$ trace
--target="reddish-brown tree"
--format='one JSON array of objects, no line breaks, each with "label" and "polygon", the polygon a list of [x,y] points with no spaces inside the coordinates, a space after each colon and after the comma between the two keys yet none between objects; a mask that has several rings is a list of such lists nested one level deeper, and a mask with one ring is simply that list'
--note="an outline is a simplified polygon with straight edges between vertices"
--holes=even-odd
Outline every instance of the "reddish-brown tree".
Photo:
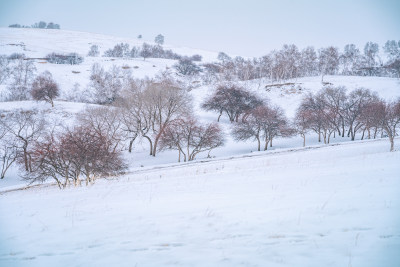
[{"label": "reddish-brown tree", "polygon": [[40,75],[33,81],[32,85],[31,94],[33,98],[34,99],[38,101],[42,100],[49,103],[54,107],[54,101],[53,103],[54,98],[58,97],[59,95],[59,88],[57,84],[53,79],[51,73],[47,71],[46,71]]}]

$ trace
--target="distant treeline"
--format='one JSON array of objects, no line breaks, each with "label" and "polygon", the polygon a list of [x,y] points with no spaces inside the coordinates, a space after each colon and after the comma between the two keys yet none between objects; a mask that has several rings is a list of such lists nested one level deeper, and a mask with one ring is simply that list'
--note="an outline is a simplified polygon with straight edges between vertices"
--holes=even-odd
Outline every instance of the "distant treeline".
[{"label": "distant treeline", "polygon": [[39,21],[41,22],[34,23],[33,25],[29,26],[17,24],[12,24],[8,26],[11,28],[33,28],[50,29],[60,29],[60,25],[52,22],[47,23],[43,21]]},{"label": "distant treeline", "polygon": [[[149,58],[160,58],[178,60],[186,57],[181,55],[180,55],[168,49],[164,49],[160,44],[152,45],[145,43],[140,47],[138,46],[129,47],[129,44],[125,43],[121,43],[114,46],[114,47],[105,51],[103,57],[111,57],[134,58],[143,57],[144,59]],[[88,56],[97,56],[100,54],[99,49],[97,45],[92,45],[88,54]],[[188,58],[193,61],[202,61],[202,56],[197,54],[189,57]]]}]

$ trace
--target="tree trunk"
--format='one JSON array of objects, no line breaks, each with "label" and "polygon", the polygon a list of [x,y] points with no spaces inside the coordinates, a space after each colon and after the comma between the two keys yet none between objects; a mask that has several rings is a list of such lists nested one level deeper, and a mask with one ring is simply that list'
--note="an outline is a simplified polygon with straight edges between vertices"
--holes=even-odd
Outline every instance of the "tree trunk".
[{"label": "tree trunk", "polygon": [[217,122],[221,121],[220,120],[221,115],[222,117],[222,111],[221,111],[218,117]]},{"label": "tree trunk", "polygon": [[393,136],[389,135],[389,139],[391,144],[390,152],[393,152],[394,150],[394,140]]},{"label": "tree trunk", "polygon": [[27,171],[29,171],[28,158],[26,148],[23,148],[24,159],[25,169]]},{"label": "tree trunk", "polygon": [[342,137],[344,137],[345,131],[344,119],[343,121],[342,119]]},{"label": "tree trunk", "polygon": [[362,139],[363,141],[365,133],[366,129],[364,129],[362,133],[361,141]]},{"label": "tree trunk", "polygon": [[132,150],[134,139],[131,139],[129,143],[129,145],[128,152],[131,153],[132,151]]},{"label": "tree trunk", "polygon": [[153,145],[152,141],[149,136],[144,135],[143,137],[147,139],[149,141],[150,147],[150,156],[154,155],[153,154]]},{"label": "tree trunk", "polygon": [[306,141],[305,134],[302,135],[303,139],[303,147],[305,147],[306,143]]},{"label": "tree trunk", "polygon": [[269,141],[266,137],[264,150],[265,152],[268,148],[268,145]]},{"label": "tree trunk", "polygon": [[256,139],[257,137],[258,145],[258,151],[260,151],[261,141],[260,143],[260,139],[257,135]]}]

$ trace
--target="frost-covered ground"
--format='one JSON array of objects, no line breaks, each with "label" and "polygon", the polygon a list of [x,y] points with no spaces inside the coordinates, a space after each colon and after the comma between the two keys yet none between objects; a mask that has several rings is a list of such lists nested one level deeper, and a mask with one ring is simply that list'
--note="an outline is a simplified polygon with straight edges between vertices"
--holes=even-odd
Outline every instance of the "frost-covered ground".
[{"label": "frost-covered ground", "polygon": [[[268,152],[255,152],[256,142],[236,142],[229,136],[230,123],[225,116],[220,123],[226,134],[226,145],[211,152],[212,159],[207,159],[207,154],[200,154],[194,163],[176,163],[178,156],[176,151],[161,152],[155,157],[148,156],[148,142],[137,142],[131,154],[125,152],[124,156],[130,167],[128,174],[116,180],[98,180],[94,186],[60,190],[49,184],[22,190],[9,191],[27,184],[19,179],[17,168],[11,169],[0,183],[0,266],[257,266],[400,266],[400,152],[400,139],[396,139],[396,152],[390,153],[388,139],[348,142],[350,138],[332,137],[330,146],[318,144],[316,133],[307,135],[307,148],[302,149],[302,138],[276,139]],[[177,61],[162,59],[115,59],[100,57],[86,57],[83,64],[74,66],[49,64],[40,59],[34,60],[38,73],[49,70],[61,87],[61,96],[52,108],[46,103],[29,101],[15,102],[0,102],[0,110],[27,109],[36,108],[46,113],[47,118],[65,125],[73,124],[74,116],[89,104],[62,101],[74,92],[74,84],[79,83],[81,90],[88,85],[91,65],[98,62],[105,67],[128,65],[136,78],[151,76],[172,66]],[[99,44],[101,53],[121,42],[127,42],[131,45],[141,45],[142,41],[88,33],[54,30],[0,28],[0,54],[23,53],[30,57],[41,58],[52,52],[77,52],[85,56],[91,44]],[[268,81],[261,80],[244,82],[245,86],[283,108],[291,119],[304,94],[317,92],[322,86],[320,77],[307,77],[291,81],[295,86],[271,87],[267,90]],[[400,79],[369,77],[325,76],[324,81],[336,86],[346,86],[349,91],[360,87],[370,88],[388,101],[400,96]],[[202,122],[216,121],[217,114],[200,110],[200,104],[211,92],[212,86],[201,86],[190,91],[195,112]],[[204,61],[215,61],[218,53],[165,45],[176,53],[188,55],[201,54]],[[8,87],[4,83],[0,88],[0,96]]]},{"label": "frost-covered ground", "polygon": [[117,180],[100,180],[94,186],[59,190],[55,185],[3,193],[0,197],[0,266],[230,266],[400,266],[400,175],[400,151],[389,153],[387,140],[374,140],[288,151],[261,153],[256,156],[187,164],[143,171],[121,177]]},{"label": "frost-covered ground", "polygon": [[[93,63],[98,63],[108,69],[115,65],[119,66],[128,65],[134,77],[141,78],[148,76],[152,77],[157,73],[171,67],[177,61],[164,59],[130,59],[95,57],[87,57],[86,55],[91,45],[98,44],[102,55],[106,49],[112,48],[117,43],[126,42],[131,45],[140,45],[144,42],[136,39],[122,38],[98,34],[72,31],[58,30],[26,29],[0,28],[0,54],[23,53],[32,58],[41,58],[52,52],[68,53],[75,52],[85,56],[85,61],[79,65],[50,64],[43,60],[35,60],[35,65],[39,73],[49,70],[60,87],[61,95],[52,110],[49,104],[29,101],[17,102],[0,102],[0,109],[10,110],[18,108],[37,108],[47,113],[49,117],[64,124],[70,123],[73,119],[73,115],[85,108],[87,104],[61,101],[72,95],[79,95],[80,92],[74,91],[74,84],[80,83],[80,90],[84,90],[89,82],[90,69]],[[286,82],[295,83],[295,86],[271,87],[267,90],[265,86],[269,85],[269,81],[261,80],[243,82],[243,85],[261,96],[269,99],[271,103],[281,106],[285,110],[287,117],[292,118],[303,96],[309,92],[314,93],[322,88],[321,77],[306,77]],[[324,81],[329,82],[334,86],[346,86],[349,91],[360,87],[369,88],[387,100],[394,99],[400,96],[400,79],[373,77],[337,76],[325,76]],[[132,154],[125,153],[125,157],[132,170],[151,167],[156,165],[173,163],[177,161],[177,153],[173,151],[160,152],[156,158],[148,156],[148,143],[144,141],[136,143]],[[251,141],[245,142],[235,142],[229,135],[231,126],[226,117],[222,117],[221,125],[226,133],[226,145],[212,151],[211,156],[219,158],[250,153],[256,149],[256,143]],[[217,113],[203,111],[200,106],[206,96],[212,93],[212,86],[204,85],[189,91],[192,96],[195,113],[201,121],[208,122],[216,121]],[[217,53],[165,44],[164,47],[178,53],[188,55],[199,54],[203,56],[203,61],[216,61]],[[276,139],[271,150],[299,147],[303,144],[300,136],[288,139]],[[24,184],[18,176],[17,170],[13,168],[8,172],[7,179],[0,181],[0,188]],[[307,138],[307,145],[318,145],[316,134],[310,134]],[[347,138],[335,138],[330,141],[334,143],[350,140]],[[2,84],[0,88],[0,97],[7,89],[7,84]],[[207,153],[198,155],[198,160],[207,157]]]}]

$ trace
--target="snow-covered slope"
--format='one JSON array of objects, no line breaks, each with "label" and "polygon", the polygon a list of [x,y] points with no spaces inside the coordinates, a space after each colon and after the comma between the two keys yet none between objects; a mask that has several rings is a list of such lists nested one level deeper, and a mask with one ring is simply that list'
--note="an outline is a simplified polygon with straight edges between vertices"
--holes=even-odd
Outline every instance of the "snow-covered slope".
[{"label": "snow-covered slope", "polygon": [[[131,46],[143,44],[136,39],[129,39],[90,33],[59,30],[0,28],[0,54],[10,54],[14,52],[24,53],[30,57],[42,57],[52,52],[77,52],[83,55],[87,53],[91,44],[98,44],[102,54],[107,49],[121,42],[128,42]],[[108,69],[115,65],[119,66],[128,65],[134,77],[141,78],[148,76],[152,76],[176,63],[176,60],[160,59],[130,59],[95,57],[85,57],[85,61],[79,65],[50,64],[42,60],[36,60],[35,65],[39,73],[47,70],[51,72],[61,89],[61,96],[58,100],[64,100],[71,95],[79,95],[80,91],[74,92],[74,84],[79,83],[82,91],[89,83],[90,70],[93,63],[98,63]],[[295,83],[295,86],[271,87],[266,88],[268,81],[258,80],[243,82],[245,86],[283,108],[289,118],[293,117],[296,109],[304,95],[310,92],[314,93],[322,88],[320,77],[306,77],[287,82]],[[400,83],[399,79],[377,77],[327,76],[323,80],[335,86],[346,86],[349,91],[359,87],[365,87],[377,92],[385,99],[392,99],[400,96]],[[133,169],[177,162],[177,156],[175,151],[162,152],[155,158],[148,156],[148,144],[138,142],[135,146],[134,152],[125,156]],[[0,102],[0,109],[29,108],[35,107],[50,113],[63,122],[68,113],[73,114],[83,109],[87,104],[71,103],[63,101],[56,101],[55,108],[51,109],[48,104],[25,101],[23,102]],[[211,155],[219,158],[247,153],[255,150],[256,144],[251,141],[238,143],[229,136],[231,124],[223,116],[220,124],[226,132],[227,140],[226,146],[213,150]],[[189,91],[193,98],[195,112],[199,119],[205,122],[217,121],[217,114],[203,111],[200,106],[206,96],[212,93],[212,86],[204,85]],[[216,60],[216,53],[193,49],[164,45],[177,53],[188,54],[201,54],[204,60]],[[273,149],[284,149],[301,146],[302,142],[300,136],[289,139],[275,139]],[[0,188],[22,183],[17,175],[16,170],[10,170],[8,181],[0,181]],[[317,143],[315,135],[311,134],[307,139],[307,145],[312,145]],[[347,141],[349,138],[333,138],[332,143]],[[2,90],[7,90],[7,85],[3,83],[0,87],[0,98]],[[207,154],[198,154],[198,159],[203,159]]]},{"label": "snow-covered slope", "polygon": [[400,265],[400,218],[398,212],[400,208],[400,151],[389,153],[387,140],[375,140],[261,155],[257,156],[202,163],[193,163],[138,172],[115,180],[100,180],[94,186],[59,190],[54,185],[3,193],[0,197],[0,266],[234,266],[378,266],[395,267]]},{"label": "snow-covered slope", "polygon": [[[43,58],[50,53],[54,52],[61,53],[68,53],[75,52],[85,57],[83,64],[77,65],[51,64],[44,60],[36,59],[35,64],[38,73],[46,71],[50,71],[62,90],[61,98],[66,98],[71,92],[75,84],[78,83],[81,89],[85,88],[89,82],[89,78],[91,67],[94,63],[99,63],[107,70],[115,65],[120,67],[124,65],[130,69],[135,78],[142,78],[146,76],[152,77],[157,73],[165,70],[175,64],[177,60],[159,59],[146,59],[145,61],[141,58],[130,59],[95,57],[86,57],[87,54],[91,45],[95,44],[99,46],[101,56],[108,49],[112,48],[119,43],[127,43],[131,46],[140,46],[145,42],[135,39],[130,39],[91,33],[61,30],[31,29],[0,28],[0,54],[24,53],[28,58]],[[176,46],[170,46],[167,44],[163,46],[166,49],[171,49],[176,53],[190,56],[196,54],[203,56],[203,62],[208,61],[215,61],[217,57],[217,53],[202,50]],[[2,90],[6,90],[6,85],[0,85],[0,98]]]},{"label": "snow-covered slope", "polygon": [[[151,44],[155,44],[151,41],[134,39],[135,38],[123,38],[114,36],[92,33],[75,31],[43,29],[21,28],[8,28],[0,27],[0,54],[10,54],[15,52],[24,53],[30,57],[37,58],[41,58],[52,52],[65,53],[75,52],[85,56],[88,52],[91,45],[98,45],[101,55],[108,49],[112,48],[119,43],[127,43],[131,46],[140,46],[145,42]],[[169,45],[166,44],[162,46],[166,49],[171,49],[176,53],[189,56],[196,54],[200,54],[206,62],[216,60],[217,52],[211,52],[199,49]]]}]

